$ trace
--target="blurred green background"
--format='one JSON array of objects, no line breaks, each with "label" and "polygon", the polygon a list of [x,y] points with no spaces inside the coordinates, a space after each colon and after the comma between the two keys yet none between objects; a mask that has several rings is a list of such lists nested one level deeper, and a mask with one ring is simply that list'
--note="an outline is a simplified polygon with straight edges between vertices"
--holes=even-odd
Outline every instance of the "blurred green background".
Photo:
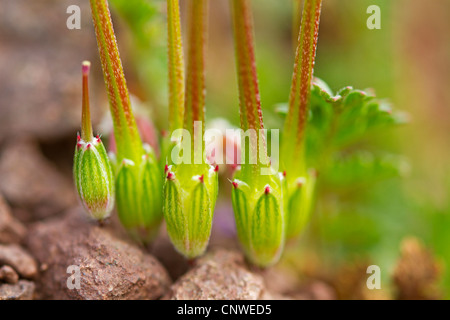
[{"label": "blurred green background", "polygon": [[[312,222],[297,244],[289,246],[281,266],[293,265],[316,276],[335,273],[346,266],[367,261],[381,267],[385,297],[393,294],[392,277],[400,256],[401,243],[407,237],[417,237],[434,256],[439,266],[439,291],[450,298],[450,124],[450,43],[448,33],[450,29],[450,0],[427,1],[417,0],[324,0],[319,35],[315,75],[326,81],[334,92],[348,84],[358,89],[373,88],[379,98],[387,98],[395,108],[409,113],[409,124],[380,132],[366,141],[366,149],[379,149],[404,156],[409,168],[400,176],[367,183],[320,189]],[[159,128],[167,128],[167,78],[165,0],[143,1],[110,0],[118,17],[119,41],[131,91],[151,106],[153,119]],[[276,104],[286,102],[289,94],[294,54],[292,28],[293,0],[253,0],[258,71],[266,128],[282,128],[282,119],[274,111]],[[222,116],[235,125],[239,124],[237,89],[228,0],[212,0],[207,68],[207,120]],[[374,4],[381,8],[381,30],[370,30],[366,27],[367,7]],[[185,21],[185,1],[181,1]]]}]

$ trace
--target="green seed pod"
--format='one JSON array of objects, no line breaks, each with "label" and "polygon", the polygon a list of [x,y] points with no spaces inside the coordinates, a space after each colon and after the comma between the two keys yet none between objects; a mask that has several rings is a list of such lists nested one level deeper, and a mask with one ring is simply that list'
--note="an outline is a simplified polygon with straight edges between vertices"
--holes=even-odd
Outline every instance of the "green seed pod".
[{"label": "green seed pod", "polygon": [[[322,5],[322,0],[304,0],[300,29],[298,19],[293,32],[296,36],[296,53],[287,113],[285,122],[280,154],[282,154],[281,167],[287,174],[287,202],[286,206],[287,214],[287,238],[292,239],[298,236],[308,221],[311,213],[316,179],[315,174],[307,173],[307,166],[313,163],[307,163],[306,150],[306,139],[308,122],[310,110],[311,91],[315,58],[318,40],[319,25]],[[297,11],[295,16],[300,17]]]},{"label": "green seed pod", "polygon": [[154,150],[145,147],[140,132],[145,139],[146,130],[139,132],[133,110],[120,56],[107,0],[90,0],[90,4],[101,64],[109,101],[110,108],[114,129],[114,137],[116,148],[116,154],[112,157],[115,169],[117,206],[119,218],[124,226],[137,240],[147,244],[153,240],[156,235],[162,220],[162,174],[157,163]]},{"label": "green seed pod", "polygon": [[311,170],[303,177],[297,178],[294,183],[291,183],[287,188],[288,192],[287,207],[287,224],[286,235],[287,239],[292,239],[297,237],[302,231],[309,219],[311,213],[314,195],[316,180],[316,175],[315,171]]},{"label": "green seed pod", "polygon": [[122,160],[117,171],[116,186],[116,191],[118,214],[121,222],[130,234],[137,240],[147,244],[151,242],[157,235],[162,218],[162,176],[153,149],[145,144],[145,153],[140,164],[136,165],[133,161],[126,159]]},{"label": "green seed pod", "polygon": [[75,152],[74,161],[74,178],[77,190],[83,206],[90,216],[97,220],[103,220],[109,216],[114,206],[114,178],[107,154],[103,144],[98,136],[90,141],[83,141],[79,135]]},{"label": "green seed pod", "polygon": [[237,231],[240,242],[248,259],[253,263],[261,267],[267,267],[276,263],[279,259],[284,247],[285,240],[285,221],[283,199],[283,177],[277,174],[267,176],[261,176],[260,188],[251,188],[249,184],[237,179],[232,182],[233,186],[232,199]]},{"label": "green seed pod", "polygon": [[169,236],[176,249],[182,254],[188,258],[194,258],[203,254],[206,249],[210,236],[215,203],[217,198],[218,186],[218,167],[213,167],[207,164],[197,165],[182,165],[176,166],[166,166],[166,178],[164,186],[164,215]]},{"label": "green seed pod", "polygon": [[88,88],[88,78],[90,67],[90,63],[86,60],[82,65],[83,82],[82,125],[81,136],[77,135],[77,144],[75,149],[73,173],[76,187],[83,206],[89,215],[96,220],[103,220],[109,216],[114,206],[114,194],[115,188],[114,183],[114,179],[110,162],[103,144],[99,136],[93,138],[90,116]]}]

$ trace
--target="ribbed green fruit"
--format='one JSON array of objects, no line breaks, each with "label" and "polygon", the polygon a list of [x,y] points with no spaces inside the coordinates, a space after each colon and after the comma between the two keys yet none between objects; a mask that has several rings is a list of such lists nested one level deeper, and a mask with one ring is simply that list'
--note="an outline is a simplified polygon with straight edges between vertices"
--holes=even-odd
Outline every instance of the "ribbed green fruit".
[{"label": "ribbed green fruit", "polygon": [[206,164],[196,165],[183,164],[176,166],[166,166],[166,175],[164,187],[164,215],[167,226],[168,233],[173,244],[177,250],[186,257],[191,259],[199,256],[204,253],[208,244],[210,236],[214,209],[217,197],[218,189],[218,175],[217,168]]},{"label": "ribbed green fruit", "polygon": [[265,176],[261,176],[256,187],[251,187],[251,182],[247,183],[239,179],[239,171],[236,178],[233,182],[232,199],[237,231],[240,242],[248,259],[254,264],[261,267],[267,267],[276,263],[279,259],[283,250],[285,241],[285,226],[286,222],[283,201],[283,179],[282,175],[276,174]]},{"label": "ribbed green fruit", "polygon": [[145,153],[142,157],[141,162],[137,164],[131,160],[123,159],[121,163],[117,165],[116,182],[117,211],[121,222],[127,231],[137,240],[146,244],[152,242],[157,234],[162,220],[162,175],[153,150],[150,146],[145,145]]},{"label": "ribbed green fruit", "polygon": [[314,193],[316,181],[316,174],[313,169],[302,177],[295,179],[286,187],[287,201],[286,205],[287,211],[287,224],[286,235],[287,239],[292,239],[297,237],[302,231],[309,219],[311,214],[314,197]]},{"label": "ribbed green fruit", "polygon": [[115,192],[114,178],[110,162],[103,144],[99,136],[89,141],[85,141],[78,135],[74,158],[74,166],[73,173],[76,186],[81,202],[87,213],[93,218],[97,220],[103,220],[109,216],[114,206]]}]

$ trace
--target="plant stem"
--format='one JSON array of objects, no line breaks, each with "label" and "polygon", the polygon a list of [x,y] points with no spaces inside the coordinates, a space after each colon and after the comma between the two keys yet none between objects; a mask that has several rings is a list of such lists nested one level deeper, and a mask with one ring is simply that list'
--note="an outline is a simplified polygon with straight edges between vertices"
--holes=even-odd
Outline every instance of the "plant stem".
[{"label": "plant stem", "polygon": [[185,95],[185,83],[183,50],[181,32],[180,20],[179,1],[177,0],[167,0],[168,30],[168,55],[169,77],[169,126],[170,132],[183,127]]},{"label": "plant stem", "polygon": [[293,2],[293,9],[292,30],[292,41],[294,53],[294,55],[297,48],[298,40],[298,39],[301,23],[302,12],[302,8],[303,0],[292,0]]},{"label": "plant stem", "polygon": [[129,95],[120,58],[109,9],[107,0],[90,0],[91,8],[103,72],[105,82],[107,89],[114,128],[115,139],[117,144],[117,160],[121,161],[126,158],[138,163],[141,161],[141,156],[143,152],[142,143],[138,131],[131,107]]},{"label": "plant stem", "polygon": [[93,131],[92,127],[90,111],[89,94],[88,80],[90,69],[90,65],[91,65],[89,61],[84,61],[82,64],[82,119],[81,138],[85,141],[91,141],[93,137]]},{"label": "plant stem", "polygon": [[[188,27],[188,50],[187,67],[186,84],[185,101],[184,128],[190,132],[192,140],[191,142],[192,148],[192,157],[201,157],[202,164],[204,161],[203,153],[204,147],[204,140],[198,135],[201,133],[203,138],[205,127],[205,64],[207,27],[207,18],[208,4],[207,0],[189,0]],[[201,132],[194,130],[194,121],[201,121]]]},{"label": "plant stem", "polygon": [[[232,0],[232,10],[234,30],[235,46],[235,52],[237,63],[238,80],[239,86],[240,114],[241,129],[245,131],[250,129],[256,130],[257,137],[256,146],[250,141],[249,152],[255,152],[258,156],[256,164],[243,163],[241,166],[244,176],[251,176],[255,177],[260,174],[259,169],[261,165],[259,153],[263,152],[263,157],[268,156],[264,139],[258,132],[264,129],[263,118],[261,108],[261,104],[256,65],[254,42],[253,20],[251,12],[251,2],[248,0]],[[262,143],[262,149],[259,148]]]},{"label": "plant stem", "polygon": [[284,159],[282,169],[290,171],[295,175],[301,174],[305,171],[304,150],[304,135],[309,109],[309,103],[311,91],[311,84],[315,59],[317,43],[322,0],[305,0],[303,11],[301,27],[297,46],[295,62],[289,102],[289,109],[285,124],[283,142],[281,150]]}]

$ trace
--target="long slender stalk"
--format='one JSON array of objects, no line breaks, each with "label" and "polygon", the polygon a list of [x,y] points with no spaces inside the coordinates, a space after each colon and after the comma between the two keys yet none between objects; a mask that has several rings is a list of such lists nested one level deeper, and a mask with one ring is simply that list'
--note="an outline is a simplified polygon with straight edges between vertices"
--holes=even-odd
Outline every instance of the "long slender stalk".
[{"label": "long slender stalk", "polygon": [[185,83],[184,62],[182,41],[180,19],[179,0],[167,0],[168,28],[168,55],[169,77],[169,126],[170,132],[183,127],[184,116],[185,92]]},{"label": "long slender stalk", "polygon": [[302,13],[302,8],[303,0],[291,0],[293,1],[293,5],[292,32],[292,39],[294,54],[297,48],[299,31],[300,30]]},{"label": "long slender stalk", "polygon": [[322,0],[305,0],[300,33],[298,39],[294,69],[289,102],[289,109],[285,124],[283,142],[281,152],[284,160],[282,166],[283,170],[291,171],[295,175],[302,174],[305,169],[305,165],[303,157],[304,149],[304,135],[309,109],[309,104],[311,89],[311,82],[313,74],[317,44]]},{"label": "long slender stalk", "polygon": [[259,131],[264,129],[262,112],[256,65],[254,42],[253,19],[251,11],[251,2],[248,0],[232,0],[232,10],[234,30],[235,47],[235,51],[237,66],[239,89],[240,111],[240,119],[241,127],[244,131],[252,129],[257,131],[257,141],[256,145],[250,145],[249,152],[253,152],[259,156],[256,164],[243,163],[241,167],[244,176],[250,176],[257,177],[260,173],[261,162],[260,151],[264,160],[267,155],[267,151],[264,139],[260,136]]},{"label": "long slender stalk", "polygon": [[129,95],[120,58],[107,0],[90,0],[91,8],[104,77],[107,89],[114,126],[114,132],[117,145],[117,157],[119,162],[126,158],[139,162],[143,153],[141,140],[138,131],[131,107]]},{"label": "long slender stalk", "polygon": [[[208,0],[190,0],[189,4],[188,23],[188,51],[187,64],[186,87],[185,103],[184,124],[184,128],[190,132],[192,140],[192,157],[193,163],[204,162],[204,140],[199,136],[204,134],[205,126],[205,63],[206,48],[207,26],[208,22],[207,20]],[[201,122],[201,131],[194,128],[194,122]],[[193,158],[197,156],[197,161]]]},{"label": "long slender stalk", "polygon": [[90,69],[90,62],[84,61],[82,64],[82,119],[81,138],[85,141],[91,141],[93,137],[93,131],[92,127],[90,111],[89,94],[89,86],[88,80]]}]

